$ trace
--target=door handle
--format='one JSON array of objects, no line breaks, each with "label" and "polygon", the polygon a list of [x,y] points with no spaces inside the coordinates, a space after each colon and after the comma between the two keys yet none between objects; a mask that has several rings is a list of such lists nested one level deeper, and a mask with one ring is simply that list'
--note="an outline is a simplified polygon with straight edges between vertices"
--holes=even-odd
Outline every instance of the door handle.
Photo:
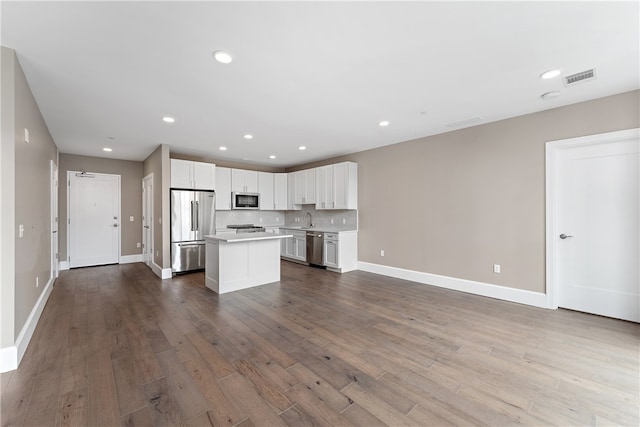
[{"label": "door handle", "polygon": [[191,203],[191,231],[195,231],[194,224],[195,224],[194,211],[194,201],[189,202]]},{"label": "door handle", "polygon": [[196,210],[195,208],[195,220],[196,218],[195,225],[195,230],[199,230],[200,229],[199,222],[199,203],[197,200],[195,203]]},{"label": "door handle", "polygon": [[563,233],[559,235],[560,239],[565,239],[574,237],[575,236],[569,235],[567,235]]},{"label": "door handle", "polygon": [[52,231],[52,233],[57,233],[57,230],[53,230],[55,231]]},{"label": "door handle", "polygon": [[118,227],[118,224],[113,224],[113,227],[116,228]]}]

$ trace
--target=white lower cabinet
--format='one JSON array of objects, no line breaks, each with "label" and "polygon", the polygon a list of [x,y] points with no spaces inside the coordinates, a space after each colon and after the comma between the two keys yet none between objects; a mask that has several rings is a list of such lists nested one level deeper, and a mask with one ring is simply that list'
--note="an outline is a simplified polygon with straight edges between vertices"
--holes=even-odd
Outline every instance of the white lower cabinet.
[{"label": "white lower cabinet", "polygon": [[325,233],[324,240],[323,256],[324,258],[323,263],[327,267],[339,268],[339,235],[336,233]]},{"label": "white lower cabinet", "polygon": [[304,262],[306,262],[306,232],[298,230],[286,229],[286,233],[294,236],[281,241],[281,257],[289,259]]},{"label": "white lower cabinet", "polygon": [[342,273],[355,270],[357,269],[357,231],[346,231],[334,233],[326,232],[324,237],[323,258],[324,264],[328,270],[334,271]]}]

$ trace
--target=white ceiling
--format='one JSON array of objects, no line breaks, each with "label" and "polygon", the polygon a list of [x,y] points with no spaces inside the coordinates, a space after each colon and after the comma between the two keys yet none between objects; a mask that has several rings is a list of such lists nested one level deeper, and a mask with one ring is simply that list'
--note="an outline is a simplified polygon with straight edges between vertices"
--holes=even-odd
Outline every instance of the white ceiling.
[{"label": "white ceiling", "polygon": [[[15,50],[46,122],[60,152],[143,161],[159,143],[169,144],[172,151],[249,163],[285,167],[440,133],[464,126],[458,123],[479,117],[485,123],[632,90],[639,88],[639,2],[93,2],[1,2],[1,44]],[[543,80],[538,76],[547,69],[560,68],[563,76],[595,67],[598,79],[566,88],[561,79]],[[232,64],[224,65],[212,60],[212,52],[223,49],[234,55]],[[559,89],[560,97],[542,101],[541,93]],[[176,117],[174,125],[161,122],[164,114]],[[382,119],[391,122],[385,129],[377,125]],[[251,142],[242,138],[245,132],[255,135]],[[112,146],[113,153],[102,152],[103,146]]]}]

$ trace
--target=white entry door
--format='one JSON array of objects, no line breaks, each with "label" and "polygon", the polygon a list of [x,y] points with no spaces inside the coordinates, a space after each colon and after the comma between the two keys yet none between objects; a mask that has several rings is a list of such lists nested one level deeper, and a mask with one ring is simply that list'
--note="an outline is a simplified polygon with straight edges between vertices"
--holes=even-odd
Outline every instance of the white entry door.
[{"label": "white entry door", "polygon": [[150,174],[143,179],[143,247],[143,260],[149,267],[153,261],[153,180],[153,174]]},{"label": "white entry door", "polygon": [[640,146],[639,132],[635,130],[594,136],[580,139],[558,151],[556,159],[556,214],[555,233],[551,237],[556,245],[557,306],[636,322],[640,322]]},{"label": "white entry door", "polygon": [[78,172],[70,172],[68,174],[68,231],[69,264],[70,268],[96,265],[119,263],[120,231],[120,175]]}]

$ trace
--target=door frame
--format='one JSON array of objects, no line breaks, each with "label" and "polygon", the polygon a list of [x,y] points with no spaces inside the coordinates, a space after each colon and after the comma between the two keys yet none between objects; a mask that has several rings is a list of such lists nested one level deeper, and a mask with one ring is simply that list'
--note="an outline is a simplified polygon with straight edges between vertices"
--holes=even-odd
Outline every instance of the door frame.
[{"label": "door frame", "polygon": [[557,166],[557,159],[560,152],[586,146],[607,144],[640,137],[640,128],[629,129],[586,136],[546,142],[545,147],[546,166],[545,171],[546,229],[546,291],[548,308],[558,309],[558,287],[557,280],[558,270],[556,261],[559,241],[556,237],[559,231],[557,227],[558,208],[557,197],[557,177],[558,173]]},{"label": "door frame", "polygon": [[[146,221],[150,224],[149,230],[150,236],[149,240],[151,244],[150,253],[145,246],[143,249],[143,261],[149,268],[154,261],[153,253],[154,255],[154,223],[153,219],[154,215],[154,196],[153,192],[154,180],[154,174],[150,173],[143,178],[142,183],[143,188],[142,201],[143,212],[142,231],[143,235],[142,238],[143,244],[145,244],[144,233],[144,226]],[[149,181],[151,185],[150,198],[149,206],[147,206],[145,193],[147,191],[147,184]],[[150,215],[150,219],[148,222],[146,217]],[[147,258],[145,254],[148,254],[149,258]],[[149,208],[151,212],[148,212]]]},{"label": "door frame", "polygon": [[118,177],[118,255],[117,264],[120,264],[122,245],[122,188],[122,179],[121,175],[117,174],[99,173],[83,171],[73,171],[69,170],[66,177],[67,181],[66,189],[67,193],[66,203],[67,205],[67,224],[66,231],[67,261],[69,269],[71,268],[70,255],[70,232],[71,234],[70,220],[71,216],[70,183],[72,175],[78,174],[97,175],[108,175]]},{"label": "door frame", "polygon": [[50,189],[51,193],[50,196],[51,230],[51,272],[50,277],[53,282],[59,275],[60,268],[58,256],[59,250],[59,242],[58,199],[58,188],[59,184],[58,173],[58,167],[52,159],[50,162]]}]

